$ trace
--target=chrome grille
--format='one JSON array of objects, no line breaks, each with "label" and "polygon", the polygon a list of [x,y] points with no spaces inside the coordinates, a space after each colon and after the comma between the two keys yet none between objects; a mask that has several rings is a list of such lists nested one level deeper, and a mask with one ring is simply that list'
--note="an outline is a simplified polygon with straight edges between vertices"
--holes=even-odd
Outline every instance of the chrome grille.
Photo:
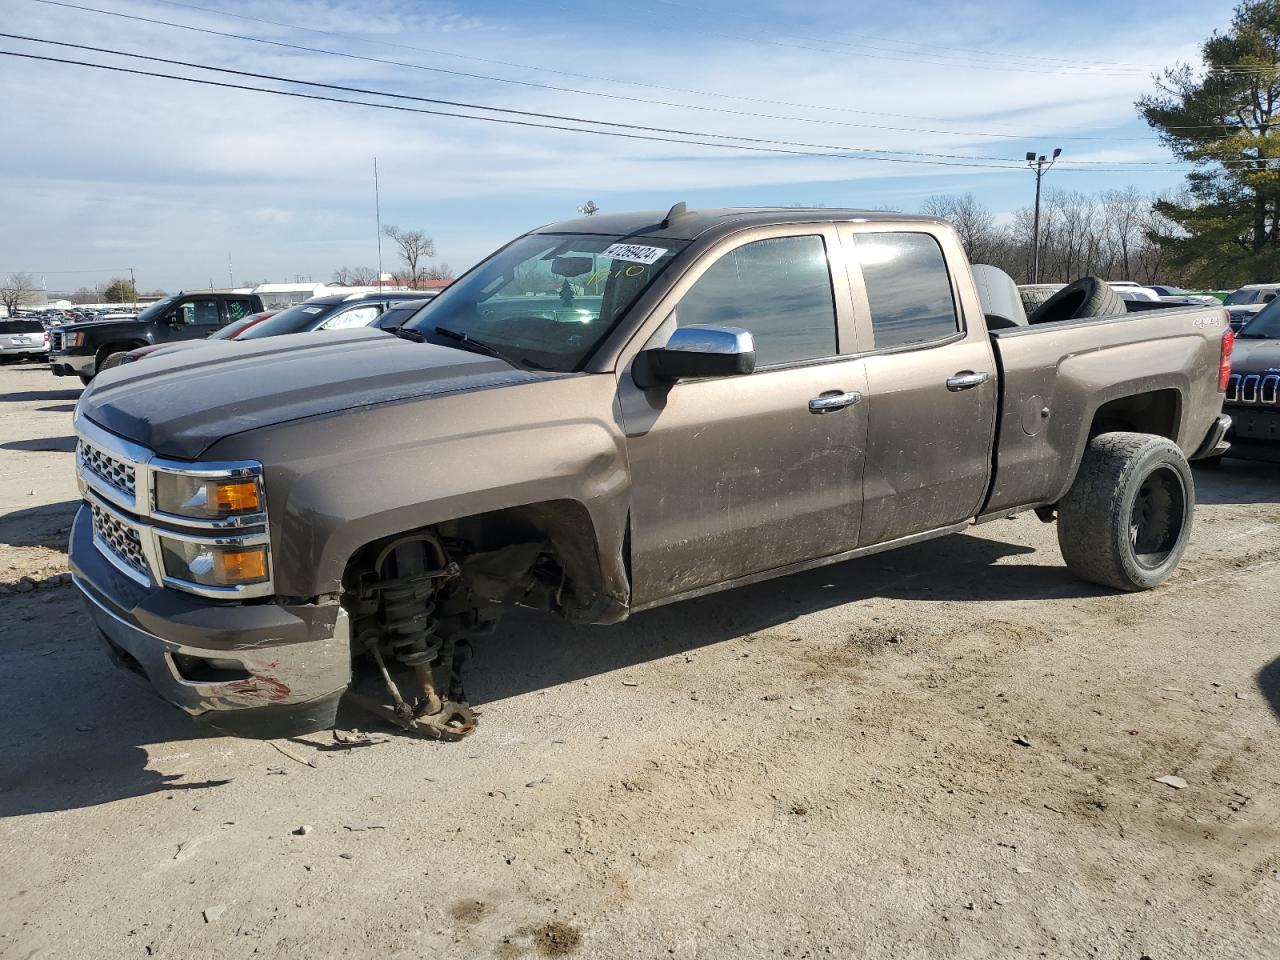
[{"label": "chrome grille", "polygon": [[54,329],[49,331],[49,342],[50,350],[54,352],[60,352],[63,348],[64,332],[59,329]]},{"label": "chrome grille", "polygon": [[148,567],[142,547],[140,534],[135,528],[118,519],[95,503],[89,502],[93,517],[93,528],[95,540],[127,565],[149,579]]},{"label": "chrome grille", "polygon": [[135,469],[133,465],[110,455],[83,440],[78,440],[78,457],[82,468],[92,473],[101,480],[129,497],[134,499],[136,482]]},{"label": "chrome grille", "polygon": [[1229,380],[1225,401],[1232,404],[1280,406],[1280,374],[1233,374]]}]

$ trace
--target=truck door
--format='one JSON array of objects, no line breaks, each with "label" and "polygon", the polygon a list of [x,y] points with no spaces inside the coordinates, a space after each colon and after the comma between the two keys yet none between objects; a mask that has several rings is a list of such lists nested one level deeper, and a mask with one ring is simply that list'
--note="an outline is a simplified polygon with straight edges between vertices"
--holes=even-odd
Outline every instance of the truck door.
[{"label": "truck door", "polygon": [[171,329],[171,336],[167,339],[199,339],[207,337],[217,330],[222,324],[219,301],[216,297],[196,297],[185,298],[171,308],[164,319]]},{"label": "truck door", "polygon": [[640,604],[852,548],[858,538],[863,448],[867,427],[863,362],[841,355],[842,340],[852,340],[851,309],[842,265],[836,257],[839,284],[833,289],[829,252],[839,252],[835,230],[810,227],[808,233],[735,241],[709,253],[673,291],[674,308],[646,345],[659,347],[677,325],[707,324],[745,328],[753,334],[758,366],[752,375],[681,382],[641,391],[626,373],[620,380],[620,397],[631,475],[632,603]]},{"label": "truck door", "polygon": [[859,335],[866,361],[868,430],[860,546],[876,544],[966,520],[976,514],[984,498],[989,480],[998,384],[993,353],[982,318],[967,316],[956,279],[947,268],[948,259],[959,263],[964,254],[952,238],[906,227],[890,230],[869,224],[840,227],[859,317]]}]

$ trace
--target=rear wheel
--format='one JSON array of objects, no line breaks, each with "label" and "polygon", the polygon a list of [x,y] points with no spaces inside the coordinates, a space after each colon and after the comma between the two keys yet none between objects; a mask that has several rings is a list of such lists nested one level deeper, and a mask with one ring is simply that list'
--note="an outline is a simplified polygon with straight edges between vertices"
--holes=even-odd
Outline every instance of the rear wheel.
[{"label": "rear wheel", "polygon": [[1068,568],[1082,579],[1124,591],[1147,590],[1166,581],[1178,565],[1189,538],[1195,501],[1194,484],[1190,468],[1180,449],[1166,438],[1145,434],[1115,432],[1098,435],[1089,443],[1073,485],[1058,506],[1058,541]]}]

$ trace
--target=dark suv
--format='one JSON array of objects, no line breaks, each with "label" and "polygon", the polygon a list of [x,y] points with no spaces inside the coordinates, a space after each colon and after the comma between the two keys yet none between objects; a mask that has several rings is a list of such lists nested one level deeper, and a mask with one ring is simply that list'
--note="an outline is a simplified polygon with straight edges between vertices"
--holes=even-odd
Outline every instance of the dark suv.
[{"label": "dark suv", "polygon": [[1228,435],[1231,445],[1226,455],[1242,459],[1280,462],[1280,299],[1270,303],[1236,333],[1236,341],[1231,358],[1231,374],[1225,400],[1225,411],[1233,419]]},{"label": "dark suv", "polygon": [[50,366],[56,377],[76,375],[87,385],[109,359],[145,345],[205,338],[226,324],[263,310],[262,298],[253,294],[202,292],[176,294],[147,307],[136,318],[66,325],[50,332]]}]

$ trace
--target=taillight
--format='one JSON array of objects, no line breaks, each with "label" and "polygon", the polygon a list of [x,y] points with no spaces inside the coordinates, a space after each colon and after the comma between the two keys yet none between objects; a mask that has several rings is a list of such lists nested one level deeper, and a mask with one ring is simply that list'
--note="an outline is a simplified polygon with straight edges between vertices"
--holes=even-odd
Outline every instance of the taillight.
[{"label": "taillight", "polygon": [[1221,340],[1221,346],[1218,388],[1222,393],[1227,390],[1231,373],[1231,356],[1233,349],[1235,335],[1229,325]]}]

